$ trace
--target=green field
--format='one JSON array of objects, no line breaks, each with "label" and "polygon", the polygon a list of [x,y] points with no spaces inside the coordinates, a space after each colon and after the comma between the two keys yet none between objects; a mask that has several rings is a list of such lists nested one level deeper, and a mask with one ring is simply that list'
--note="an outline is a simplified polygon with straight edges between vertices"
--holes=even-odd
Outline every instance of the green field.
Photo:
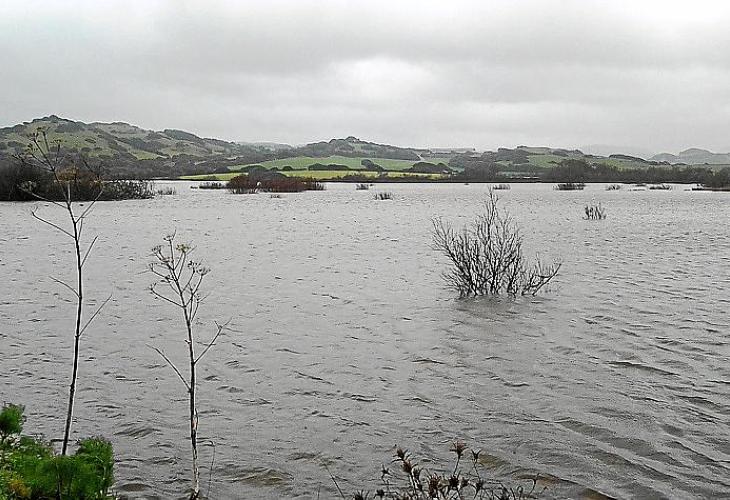
[{"label": "green field", "polygon": [[529,155],[528,159],[531,164],[544,168],[550,168],[554,166],[567,158],[576,159],[583,159],[591,163],[598,163],[606,165],[614,166],[618,168],[645,168],[650,165],[646,163],[622,158],[594,157],[588,157],[570,152],[567,157],[547,153],[545,154],[539,154]]},{"label": "green field", "polygon": [[[351,175],[356,175],[374,179],[379,177],[379,173],[371,171],[317,171],[298,170],[294,171],[280,172],[283,174],[292,177],[304,177],[319,180],[337,179]],[[206,181],[227,181],[241,174],[236,172],[221,174],[212,174],[181,176],[181,180]],[[391,178],[416,177],[426,177],[432,179],[439,179],[445,176],[442,174],[415,174],[407,172],[392,171],[385,173],[384,177]]]},{"label": "green field", "polygon": [[[271,168],[276,167],[280,169],[286,166],[290,166],[296,170],[304,169],[313,164],[318,163],[326,165],[333,164],[345,165],[352,169],[358,169],[362,168],[361,160],[368,159],[386,169],[395,171],[402,170],[409,168],[418,161],[407,160],[376,158],[357,157],[355,158],[340,156],[316,157],[301,156],[267,161],[250,165],[261,165],[266,168]],[[236,170],[249,165],[236,165],[229,167],[232,170]]]}]

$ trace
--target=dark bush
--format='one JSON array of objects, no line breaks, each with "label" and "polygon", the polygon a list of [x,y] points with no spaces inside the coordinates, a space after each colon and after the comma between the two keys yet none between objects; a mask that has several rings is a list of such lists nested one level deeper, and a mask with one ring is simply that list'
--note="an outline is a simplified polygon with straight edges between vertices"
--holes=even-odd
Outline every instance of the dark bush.
[{"label": "dark bush", "polygon": [[568,183],[560,183],[555,186],[556,191],[557,190],[563,191],[578,190],[582,190],[585,188],[585,184],[581,182],[579,183],[570,182]]},{"label": "dark bush", "polygon": [[373,162],[372,160],[368,159],[365,159],[361,160],[361,166],[370,171],[377,171],[381,172],[386,170],[382,167],[382,166]]},{"label": "dark bush", "polygon": [[250,178],[249,176],[241,175],[233,178],[228,182],[227,187],[233,194],[251,194],[259,191],[263,192],[278,193],[298,192],[310,190],[318,191],[324,189],[324,185],[311,178],[289,177],[283,176],[275,178],[263,179]]},{"label": "dark bush", "polygon": [[351,170],[349,166],[338,164],[329,164],[325,165],[320,163],[316,163],[311,165],[306,168],[310,171],[347,171]]},{"label": "dark bush", "polygon": [[450,173],[451,171],[448,166],[442,163],[436,164],[421,161],[415,163],[409,168],[404,171],[415,173],[434,174],[441,174]]},{"label": "dark bush", "polygon": [[4,201],[31,201],[41,199],[61,202],[64,198],[64,190],[70,190],[72,201],[139,199],[155,197],[149,181],[119,180],[106,181],[101,178],[99,174],[82,162],[80,168],[76,163],[72,163],[55,176],[50,172],[32,163],[25,161],[12,161],[0,166],[0,199]]}]

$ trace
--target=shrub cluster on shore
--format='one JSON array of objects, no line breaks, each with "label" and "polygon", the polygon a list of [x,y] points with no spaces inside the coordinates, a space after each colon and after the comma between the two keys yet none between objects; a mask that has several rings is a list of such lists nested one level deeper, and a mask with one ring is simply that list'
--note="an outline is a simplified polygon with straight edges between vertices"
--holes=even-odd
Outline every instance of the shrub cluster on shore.
[{"label": "shrub cluster on shore", "polygon": [[50,444],[40,439],[22,434],[25,419],[23,406],[7,404],[0,411],[0,500],[19,500],[23,499],[44,500],[103,500],[112,499],[110,492],[114,480],[113,473],[114,457],[111,443],[103,438],[96,437],[80,440],[76,452],[72,455],[57,455]]},{"label": "shrub cluster on shore", "polygon": [[60,165],[57,171],[53,172],[25,158],[19,158],[14,161],[0,164],[0,201],[36,201],[40,200],[63,201],[68,194],[74,202],[98,200],[102,201],[132,199],[143,199],[155,197],[155,193],[151,182],[140,180],[104,180],[98,169],[87,164],[81,159],[66,161]]}]

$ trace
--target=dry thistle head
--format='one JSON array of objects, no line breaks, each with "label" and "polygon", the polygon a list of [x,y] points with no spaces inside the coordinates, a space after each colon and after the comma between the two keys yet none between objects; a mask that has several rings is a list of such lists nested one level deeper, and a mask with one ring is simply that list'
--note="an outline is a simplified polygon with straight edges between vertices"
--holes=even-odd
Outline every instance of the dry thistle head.
[{"label": "dry thistle head", "polygon": [[428,487],[429,498],[437,498],[439,493],[440,483],[440,476],[434,475],[429,478]]},{"label": "dry thistle head", "polygon": [[383,478],[390,475],[390,472],[388,468],[387,468],[383,465],[381,465],[381,478]]},{"label": "dry thistle head", "polygon": [[455,452],[458,458],[462,457],[463,453],[467,448],[466,444],[464,442],[460,441],[455,441],[451,447],[451,451]]},{"label": "dry thistle head", "polygon": [[459,477],[455,475],[453,475],[449,477],[448,484],[448,489],[451,490],[458,490],[459,488],[460,480],[459,482]]},{"label": "dry thistle head", "polygon": [[481,479],[479,479],[475,481],[474,486],[475,492],[478,493],[482,490],[484,486],[484,481]]},{"label": "dry thistle head", "polygon": [[410,476],[412,472],[413,468],[413,464],[407,459],[403,459],[402,462],[402,468],[403,472],[404,472]]}]

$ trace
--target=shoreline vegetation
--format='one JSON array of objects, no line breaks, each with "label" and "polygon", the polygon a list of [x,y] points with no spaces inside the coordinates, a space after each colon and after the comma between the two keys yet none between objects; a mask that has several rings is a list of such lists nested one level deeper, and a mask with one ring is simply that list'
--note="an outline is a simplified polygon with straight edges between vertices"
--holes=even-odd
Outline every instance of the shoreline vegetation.
[{"label": "shoreline vegetation", "polygon": [[171,129],[152,131],[124,123],[85,123],[51,116],[0,129],[0,200],[21,200],[17,185],[36,182],[35,176],[18,179],[18,167],[32,137],[42,132],[51,144],[58,145],[64,157],[78,168],[103,173],[106,199],[122,199],[155,196],[136,181],[169,180],[189,180],[207,182],[226,182],[243,174],[258,181],[273,177],[306,178],[316,182],[340,182],[366,184],[387,182],[428,183],[483,183],[504,184],[532,182],[572,185],[595,183],[622,184],[683,184],[700,186],[706,190],[730,191],[730,155],[694,149],[676,155],[659,154],[647,159],[624,154],[596,155],[574,149],[522,146],[480,152],[473,148],[424,148],[402,147],[365,141],[352,136],[298,146],[268,143],[239,143],[199,137],[192,133]]},{"label": "shoreline vegetation", "polygon": [[558,164],[534,176],[516,176],[494,169],[488,172],[477,169],[439,173],[422,174],[398,171],[373,172],[369,171],[319,170],[281,170],[252,169],[247,172],[235,172],[162,178],[157,180],[184,180],[216,183],[244,176],[257,180],[275,177],[301,178],[319,182],[346,183],[361,185],[382,183],[458,183],[493,184],[496,189],[509,189],[510,184],[533,183],[542,183],[553,184],[556,190],[567,191],[584,189],[587,184],[609,184],[614,187],[608,190],[619,190],[621,184],[646,186],[650,190],[671,190],[670,184],[679,184],[691,186],[693,190],[722,191],[730,191],[730,167],[715,170],[704,167],[690,166],[665,168],[633,169],[622,170],[617,167],[594,165],[582,160],[572,160]]}]

